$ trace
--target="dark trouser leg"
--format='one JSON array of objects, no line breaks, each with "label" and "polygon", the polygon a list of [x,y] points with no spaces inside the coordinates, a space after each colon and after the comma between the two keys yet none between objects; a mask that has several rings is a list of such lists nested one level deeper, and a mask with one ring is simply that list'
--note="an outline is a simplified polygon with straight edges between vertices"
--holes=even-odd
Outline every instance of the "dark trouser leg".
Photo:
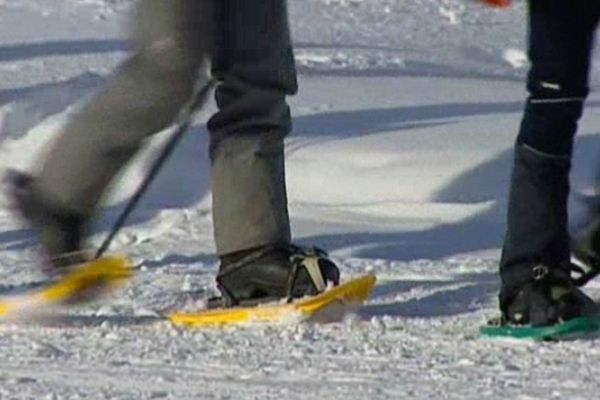
[{"label": "dark trouser leg", "polygon": [[[122,64],[106,86],[77,114],[69,121],[52,147],[35,183],[35,189],[56,207],[88,218],[92,214],[107,186],[114,176],[135,153],[148,136],[165,128],[172,122],[183,105],[190,99],[201,72],[201,67],[207,60],[209,41],[210,2],[193,0],[172,0],[168,2],[145,0],[139,4],[136,30],[136,48],[134,54]],[[205,72],[203,78],[208,79]]]},{"label": "dark trouser leg", "polygon": [[217,18],[219,29],[213,72],[221,81],[216,91],[216,99],[219,111],[209,122],[211,143],[213,206],[216,245],[220,256],[267,245],[287,245],[290,241],[290,232],[285,182],[283,140],[291,125],[289,109],[284,97],[297,91],[295,68],[290,38],[285,0],[263,0],[256,2],[245,0],[219,0]]},{"label": "dark trouser leg", "polygon": [[532,64],[528,81],[529,97],[517,142],[509,199],[508,224],[500,267],[502,286],[500,297],[501,305],[509,301],[520,287],[533,279],[533,267],[541,263],[553,268],[568,262],[570,257],[566,205],[569,189],[568,177],[574,136],[588,90],[588,73],[594,34],[599,14],[599,5],[592,2],[567,2],[559,0],[531,0],[530,5],[530,22],[529,51]]}]

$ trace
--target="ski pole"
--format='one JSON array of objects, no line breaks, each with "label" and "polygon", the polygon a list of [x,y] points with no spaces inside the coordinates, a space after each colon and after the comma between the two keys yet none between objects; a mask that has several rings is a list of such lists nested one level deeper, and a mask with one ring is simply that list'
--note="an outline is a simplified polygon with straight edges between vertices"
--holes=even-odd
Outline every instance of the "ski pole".
[{"label": "ski pole", "polygon": [[121,230],[130,214],[135,208],[153,181],[160,170],[190,126],[192,122],[195,112],[201,108],[214,84],[214,79],[211,79],[199,88],[187,105],[178,116],[174,124],[175,130],[171,137],[152,165],[148,173],[124,209],[97,251],[94,258],[98,259],[106,252],[117,234]]}]

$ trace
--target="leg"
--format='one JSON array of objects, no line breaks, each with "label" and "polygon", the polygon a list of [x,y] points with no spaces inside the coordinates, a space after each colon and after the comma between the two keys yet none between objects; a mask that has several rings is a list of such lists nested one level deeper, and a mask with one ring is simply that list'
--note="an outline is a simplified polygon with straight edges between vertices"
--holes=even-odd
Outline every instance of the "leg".
[{"label": "leg", "polygon": [[[169,4],[147,0],[141,3],[137,33],[141,33],[134,54],[124,62],[105,88],[98,93],[87,106],[70,120],[53,146],[39,174],[39,185],[43,192],[64,207],[88,216],[97,205],[107,185],[124,164],[134,155],[146,137],[163,129],[172,122],[180,109],[190,98],[199,75],[199,69],[207,53],[198,39],[201,32],[202,8],[192,0],[177,0]],[[145,25],[152,25],[154,30],[146,29]]]},{"label": "leg", "polygon": [[219,111],[209,122],[211,145],[215,238],[219,255],[225,255],[266,245],[287,245],[290,241],[290,233],[285,182],[283,139],[290,129],[290,112],[285,97],[296,92],[297,88],[295,69],[287,18],[286,0],[265,0],[258,2],[250,2],[246,0],[220,0],[217,11],[219,27],[217,45],[218,50],[214,57],[214,74],[221,80],[215,95]]},{"label": "leg", "polygon": [[221,263],[217,281],[223,295],[219,305],[227,305],[317,294],[325,290],[327,282],[336,282],[340,279],[338,269],[323,252],[305,252],[290,245],[290,232],[285,183],[283,139],[291,129],[290,113],[285,97],[296,92],[297,88],[295,68],[288,25],[286,0],[263,0],[259,2],[244,0],[220,0],[217,7],[219,30],[213,69],[220,82],[216,92],[216,99],[219,111],[209,122],[211,145],[213,205],[216,244]]},{"label": "leg", "polygon": [[540,265],[547,266],[558,281],[569,276],[562,268],[569,264],[570,253],[567,226],[567,199],[569,191],[569,174],[573,140],[588,90],[588,73],[594,34],[600,13],[599,7],[588,2],[565,2],[558,0],[530,0],[530,57],[532,64],[528,81],[528,89],[530,93],[520,131],[517,140],[509,200],[508,225],[500,267],[502,286],[500,297],[501,308],[505,311],[523,287],[540,278]]},{"label": "leg", "polygon": [[[207,61],[208,47],[208,21],[212,19],[208,9],[210,2],[193,0],[171,0],[167,2],[144,0],[139,6],[135,33],[137,41],[133,55],[123,63],[107,85],[78,113],[68,122],[51,148],[36,177],[30,184],[30,204],[36,203],[43,208],[38,214],[56,214],[76,216],[82,225],[90,218],[97,206],[107,186],[115,175],[135,153],[148,136],[163,129],[171,123],[183,105],[190,99],[201,72],[201,66]],[[51,254],[77,250],[55,241],[44,243]],[[46,225],[47,221],[37,221],[41,225]]]}]

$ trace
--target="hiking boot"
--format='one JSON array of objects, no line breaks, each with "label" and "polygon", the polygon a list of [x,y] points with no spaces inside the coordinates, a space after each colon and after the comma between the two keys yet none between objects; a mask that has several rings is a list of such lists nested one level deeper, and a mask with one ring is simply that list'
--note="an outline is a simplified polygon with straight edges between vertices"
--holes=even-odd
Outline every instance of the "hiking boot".
[{"label": "hiking boot", "polygon": [[551,268],[540,263],[533,268],[533,280],[522,286],[514,296],[508,297],[501,295],[501,307],[503,323],[518,325],[545,326],[552,325],[579,317],[598,314],[598,305],[574,284],[571,278],[571,266]]},{"label": "hiking boot", "polygon": [[324,251],[317,248],[304,249],[296,246],[282,247],[274,247],[268,246],[222,257],[216,281],[222,297],[209,301],[209,307],[230,307],[238,305],[253,305],[285,299],[289,301],[306,296],[318,295],[327,289],[328,285],[338,285],[340,276],[339,270]]},{"label": "hiking boot", "polygon": [[52,267],[50,273],[62,273],[65,267],[88,261],[92,258],[90,253],[82,250],[82,246],[85,229],[85,219],[77,214],[65,211],[45,200],[36,187],[34,177],[18,171],[9,171],[5,179],[10,187],[13,200],[17,209],[30,226],[36,230],[45,253]]}]

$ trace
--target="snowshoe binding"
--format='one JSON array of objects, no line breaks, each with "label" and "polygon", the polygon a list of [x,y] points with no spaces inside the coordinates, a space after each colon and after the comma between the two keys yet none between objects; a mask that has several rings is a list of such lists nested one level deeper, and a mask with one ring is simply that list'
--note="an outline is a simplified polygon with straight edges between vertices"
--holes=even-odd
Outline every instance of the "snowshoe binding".
[{"label": "snowshoe binding", "polygon": [[306,296],[315,296],[325,291],[329,285],[338,286],[340,279],[339,269],[323,250],[316,248],[303,248],[292,245],[288,247],[265,247],[222,257],[220,269],[216,279],[218,288],[222,296],[209,300],[209,308],[224,308],[238,306],[248,306],[284,300],[289,301]]},{"label": "snowshoe binding", "polygon": [[487,326],[481,327],[481,333],[488,337],[506,337],[539,340],[560,340],[587,336],[591,334],[600,334],[600,307],[578,287],[578,279],[572,276],[581,273],[581,268],[571,264],[552,268],[545,265],[540,264],[533,267],[533,280],[523,286],[512,296],[501,296],[501,317],[490,321]]}]

